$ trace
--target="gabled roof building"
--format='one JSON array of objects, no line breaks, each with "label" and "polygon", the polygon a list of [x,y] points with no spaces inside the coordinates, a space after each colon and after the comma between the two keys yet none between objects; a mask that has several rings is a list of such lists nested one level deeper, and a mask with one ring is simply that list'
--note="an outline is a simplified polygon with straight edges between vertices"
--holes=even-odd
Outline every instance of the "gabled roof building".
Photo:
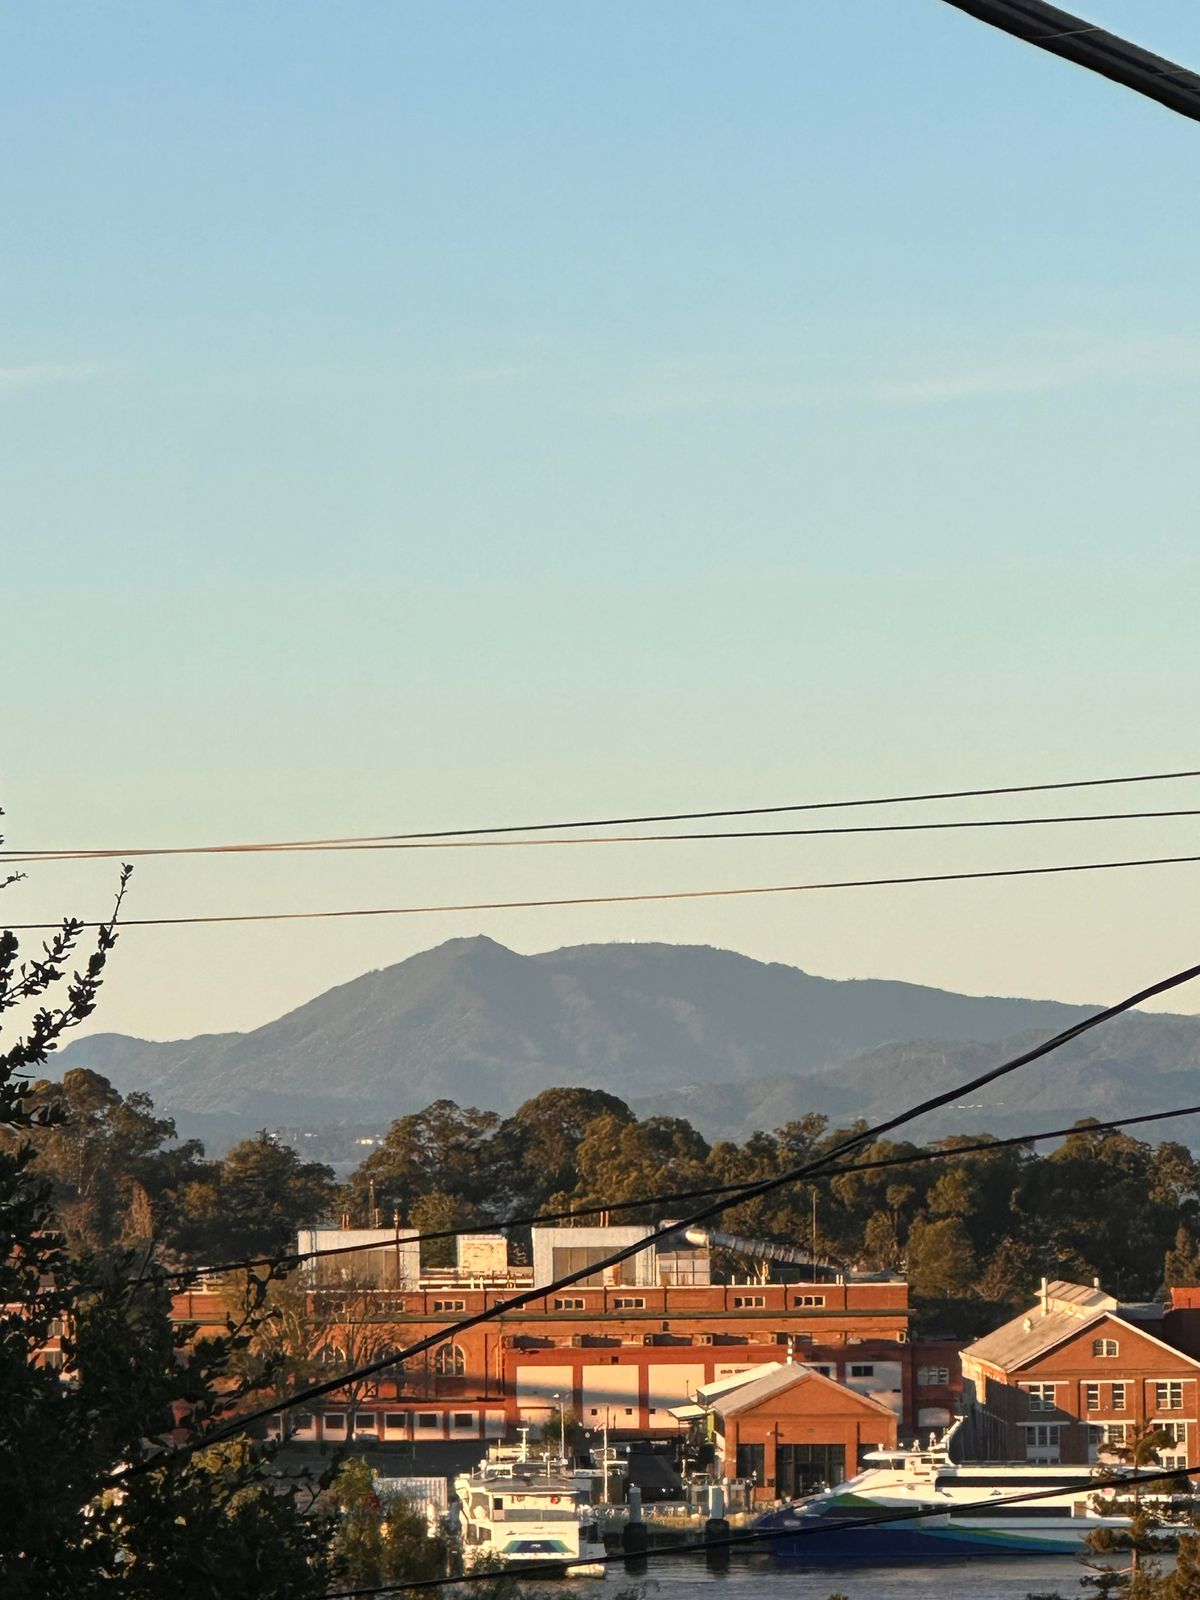
[{"label": "gabled roof building", "polygon": [[1104,1292],[1099,1285],[1044,1280],[1035,1306],[965,1348],[961,1355],[967,1423],[960,1449],[973,1459],[1081,1464],[1105,1459],[1147,1427],[1163,1428],[1172,1436],[1172,1447],[1159,1453],[1164,1465],[1184,1465],[1200,1446],[1200,1361],[1193,1352],[1194,1291],[1174,1290],[1171,1303],[1125,1303]]},{"label": "gabled roof building", "polygon": [[894,1410],[880,1400],[854,1390],[799,1362],[766,1365],[733,1388],[715,1384],[708,1393],[718,1472],[727,1479],[750,1480],[752,1498],[760,1503],[799,1496],[852,1476],[866,1451],[897,1445],[897,1417]]}]

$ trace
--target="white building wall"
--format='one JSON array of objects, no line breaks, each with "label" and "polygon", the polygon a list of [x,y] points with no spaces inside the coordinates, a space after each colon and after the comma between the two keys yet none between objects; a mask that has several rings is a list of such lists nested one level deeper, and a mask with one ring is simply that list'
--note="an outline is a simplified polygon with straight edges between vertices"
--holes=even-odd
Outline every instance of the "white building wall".
[{"label": "white building wall", "polygon": [[[532,1233],[534,1285],[549,1284],[556,1279],[555,1251],[559,1252],[562,1266],[562,1253],[588,1251],[603,1256],[646,1238],[652,1230],[647,1224],[618,1227],[533,1227]],[[656,1250],[652,1247],[639,1253],[603,1275],[606,1282],[649,1287],[657,1284]]]},{"label": "white building wall", "polygon": [[611,1363],[585,1365],[582,1369],[580,1419],[585,1428],[603,1427],[607,1410],[610,1426],[620,1428],[634,1427],[639,1419],[639,1368],[635,1365]]},{"label": "white building wall", "polygon": [[706,1380],[704,1364],[663,1364],[650,1366],[648,1370],[647,1399],[650,1427],[682,1428],[686,1426],[670,1415],[670,1408],[684,1405],[693,1399]]},{"label": "white building wall", "polygon": [[523,1419],[532,1423],[544,1422],[549,1412],[561,1406],[569,1410],[573,1404],[573,1368],[569,1366],[548,1366],[518,1365],[516,1371],[516,1398],[518,1411]]}]

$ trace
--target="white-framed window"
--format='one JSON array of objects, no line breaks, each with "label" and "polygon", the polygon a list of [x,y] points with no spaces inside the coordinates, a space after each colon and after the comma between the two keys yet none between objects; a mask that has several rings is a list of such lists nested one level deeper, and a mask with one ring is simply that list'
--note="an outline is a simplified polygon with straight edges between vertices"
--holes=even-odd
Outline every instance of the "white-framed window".
[{"label": "white-framed window", "polygon": [[1102,1443],[1107,1448],[1119,1448],[1125,1445],[1127,1434],[1127,1425],[1123,1423],[1109,1423],[1102,1426]]},{"label": "white-framed window", "polygon": [[797,1294],[792,1297],[793,1307],[824,1307],[826,1303],[826,1296],[817,1294]]},{"label": "white-framed window", "polygon": [[1092,1340],[1092,1357],[1110,1358],[1119,1355],[1119,1345],[1117,1340],[1105,1337]]},{"label": "white-framed window", "polygon": [[917,1373],[917,1382],[919,1386],[948,1386],[950,1379],[949,1369],[945,1367],[920,1367]]},{"label": "white-framed window", "polygon": [[875,1374],[875,1368],[873,1364],[851,1364],[849,1368],[849,1376],[852,1378],[872,1378]]},{"label": "white-framed window", "polygon": [[1161,1421],[1153,1424],[1154,1429],[1167,1435],[1171,1444],[1187,1445],[1187,1423],[1180,1421]]},{"label": "white-framed window", "polygon": [[1084,1401],[1085,1409],[1090,1412],[1098,1411],[1101,1406],[1100,1391],[1100,1383],[1089,1382],[1084,1385]]},{"label": "white-framed window", "polygon": [[554,1310],[581,1310],[585,1308],[585,1299],[581,1296],[563,1296],[554,1298],[553,1305]]},{"label": "white-framed window", "polygon": [[1123,1381],[1113,1383],[1111,1387],[1111,1410],[1120,1411],[1127,1409],[1127,1384]]},{"label": "white-framed window", "polygon": [[432,1306],[433,1313],[446,1312],[460,1312],[465,1310],[465,1299],[434,1299]]},{"label": "white-framed window", "polygon": [[1154,1383],[1154,1406],[1157,1411],[1183,1410],[1183,1387],[1181,1381],[1159,1381]]},{"label": "white-framed window", "polygon": [[733,1300],[734,1309],[765,1308],[765,1295],[734,1295]]},{"label": "white-framed window", "polygon": [[322,1417],[323,1433],[328,1434],[344,1434],[346,1430],[346,1414],[341,1412],[328,1412]]},{"label": "white-framed window", "polygon": [[804,1363],[814,1372],[826,1377],[834,1377],[833,1366],[829,1364],[820,1364]]},{"label": "white-framed window", "polygon": [[1057,1409],[1056,1402],[1056,1385],[1052,1383],[1032,1383],[1025,1388],[1028,1398],[1028,1409],[1030,1413],[1041,1412],[1051,1412]]},{"label": "white-framed window", "polygon": [[455,1344],[446,1343],[436,1349],[434,1363],[435,1375],[442,1377],[461,1377],[465,1375],[466,1358],[463,1348]]},{"label": "white-framed window", "polygon": [[614,1310],[644,1309],[646,1304],[644,1296],[615,1296],[611,1303]]},{"label": "white-framed window", "polygon": [[1035,1424],[1025,1426],[1026,1460],[1056,1463],[1060,1460],[1061,1424]]}]

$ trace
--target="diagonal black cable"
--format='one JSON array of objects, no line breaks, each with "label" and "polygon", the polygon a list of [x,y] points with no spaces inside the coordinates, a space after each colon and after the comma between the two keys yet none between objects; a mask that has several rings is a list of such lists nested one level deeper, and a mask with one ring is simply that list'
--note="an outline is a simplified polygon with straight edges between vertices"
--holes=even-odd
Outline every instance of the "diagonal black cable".
[{"label": "diagonal black cable", "polygon": [[[289,1272],[305,1261],[388,1249],[397,1242],[411,1245],[452,1240],[478,1231],[480,1227],[498,1230],[583,1218],[724,1195],[737,1196],[760,1179],[735,1182],[556,1211],[532,1213],[460,1227],[380,1239],[372,1242],[232,1260],[227,1262],[166,1271],[160,1276],[169,1283],[265,1267]],[[1200,1114],[1200,1103],[1173,1109],[1103,1120],[1079,1120],[1066,1127],[1003,1137],[986,1136],[974,1142],[847,1164],[834,1173],[815,1175],[824,1177],[901,1167],[981,1153],[1085,1133],[1101,1132]]]},{"label": "diagonal black cable", "polygon": [[[311,1401],[408,1360],[459,1333],[502,1316],[634,1257],[664,1238],[701,1224],[736,1203],[729,1197],[717,1199],[688,1216],[653,1230],[643,1238],[548,1284],[524,1290],[457,1321],[396,1352],[310,1386],[292,1396],[241,1415],[229,1423],[121,1469],[109,1478],[111,1484],[152,1470],[241,1433],[258,1422]],[[752,1199],[832,1167],[841,1158],[886,1133],[1049,1054],[1096,1027],[1153,998],[1200,976],[1200,963],[1176,973],[1075,1024],[1029,1050],[965,1082],[847,1137],[819,1158],[748,1186],[738,1199]]]},{"label": "diagonal black cable", "polygon": [[1111,80],[1192,119],[1200,121],[1200,75],[1042,0],[945,0],[950,5],[1017,38]]},{"label": "diagonal black cable", "polygon": [[[718,1538],[703,1538],[635,1553],[623,1552],[588,1559],[587,1565],[607,1565],[691,1553],[734,1548],[780,1540],[790,1540],[929,1519],[986,1512],[1000,1506],[1021,1505],[1063,1495],[1063,1485],[1054,1486],[954,1505],[939,1504],[884,1512],[807,1527],[740,1530]],[[560,1563],[530,1563],[482,1572],[468,1572],[429,1579],[330,1591],[328,1600],[363,1600],[363,1597],[518,1577],[562,1575],[581,1560]],[[1096,1478],[1092,1494],[1106,1488],[1153,1482],[1186,1481],[1192,1473],[1200,1473],[1200,1464],[1190,1464],[1185,1467]]]}]

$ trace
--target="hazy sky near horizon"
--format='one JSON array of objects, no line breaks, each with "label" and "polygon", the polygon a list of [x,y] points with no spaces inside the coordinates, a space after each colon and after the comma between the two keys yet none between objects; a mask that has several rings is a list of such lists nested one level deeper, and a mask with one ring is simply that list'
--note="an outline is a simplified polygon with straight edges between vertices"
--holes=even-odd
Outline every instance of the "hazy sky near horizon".
[{"label": "hazy sky near horizon", "polygon": [[[1198,766],[1196,448],[1200,415],[1199,126],[928,0],[654,0],[156,5],[62,3],[0,12],[4,59],[0,386],[8,682],[1,797],[9,846],[125,846],[396,831],[530,818],[719,807]],[[95,1027],[161,1037],[255,1026],[334,983],[454,935],[482,932],[523,951],[614,938],[720,944],[832,976],[888,976],[981,992],[1107,1001],[1195,959],[1196,865],[1105,875],[738,900],[231,928],[131,930],[120,941]],[[128,907],[139,916],[602,894],[1191,853],[1195,819],[974,835],[140,863]],[[41,866],[3,899],[6,923],[104,911],[116,873],[92,863]],[[1087,16],[1200,67],[1200,9],[1190,0],[1086,0]],[[1200,782],[1043,800],[927,809],[942,817],[1200,804]]]}]

